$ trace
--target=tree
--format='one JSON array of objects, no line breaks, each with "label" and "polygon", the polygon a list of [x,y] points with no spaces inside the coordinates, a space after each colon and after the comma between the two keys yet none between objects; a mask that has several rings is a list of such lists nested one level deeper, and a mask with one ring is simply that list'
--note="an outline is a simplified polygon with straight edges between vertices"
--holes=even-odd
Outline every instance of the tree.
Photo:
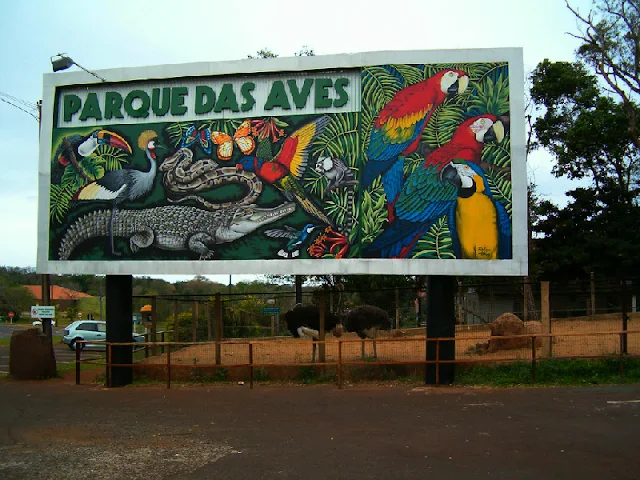
[{"label": "tree", "polygon": [[588,14],[584,15],[570,5],[569,1],[565,0],[567,6],[580,22],[582,30],[573,36],[583,42],[577,53],[579,58],[592,67],[599,76],[606,82],[609,91],[620,99],[627,116],[628,133],[636,148],[640,150],[640,139],[638,129],[638,111],[637,100],[640,95],[640,0],[598,0]]},{"label": "tree", "polygon": [[638,17],[640,6],[639,0],[597,0],[588,15],[582,15],[567,2],[567,6],[576,16],[584,28],[576,37],[585,42],[577,50],[577,62],[541,62],[532,74],[531,97],[541,114],[533,123],[536,145],[548,149],[557,160],[552,173],[572,179],[587,179],[591,185],[567,192],[571,199],[565,208],[560,208],[547,201],[534,202],[533,209],[534,222],[532,228],[536,238],[531,252],[532,262],[539,267],[543,276],[570,278],[586,277],[591,272],[619,277],[634,275],[638,267],[640,240],[634,229],[628,227],[640,219],[639,193],[640,153],[637,130],[639,82]]},{"label": "tree", "polygon": [[589,74],[583,63],[554,62],[543,60],[532,73],[531,97],[539,109],[544,107],[545,113],[533,122],[538,144],[548,149],[558,160],[552,172],[557,176],[565,176],[570,179],[591,179],[597,192],[600,193],[607,179],[614,179],[621,191],[630,192],[637,178],[640,165],[638,154],[626,127],[630,119],[623,105],[602,93],[595,76]]},{"label": "tree", "polygon": [[31,306],[35,304],[35,299],[31,292],[19,284],[13,282],[6,277],[0,276],[0,316],[6,319],[9,311],[13,311],[16,315],[15,320],[19,320],[22,312],[29,311]]}]

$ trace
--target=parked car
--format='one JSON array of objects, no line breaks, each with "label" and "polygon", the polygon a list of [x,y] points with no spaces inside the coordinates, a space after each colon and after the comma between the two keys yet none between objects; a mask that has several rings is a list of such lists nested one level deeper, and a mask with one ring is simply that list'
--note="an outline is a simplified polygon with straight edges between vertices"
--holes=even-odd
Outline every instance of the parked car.
[{"label": "parked car", "polygon": [[[77,320],[66,327],[64,331],[63,341],[70,349],[75,350],[77,346],[81,349],[104,349],[104,345],[96,344],[92,344],[76,343],[79,340],[94,342],[102,342],[106,341],[106,322],[102,321],[88,320]],[[133,332],[132,341],[137,342],[145,342],[145,336]]]},{"label": "parked car", "polygon": [[[42,321],[40,320],[36,320],[32,322],[33,327],[34,326],[42,326]],[[56,324],[55,319],[49,319],[53,328],[54,326],[55,328]]]}]

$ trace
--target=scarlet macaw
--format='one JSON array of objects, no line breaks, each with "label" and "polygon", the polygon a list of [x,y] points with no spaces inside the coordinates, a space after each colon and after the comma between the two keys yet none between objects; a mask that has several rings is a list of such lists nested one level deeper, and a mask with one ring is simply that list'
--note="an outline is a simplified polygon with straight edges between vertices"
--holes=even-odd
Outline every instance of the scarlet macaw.
[{"label": "scarlet macaw", "polygon": [[328,116],[322,116],[298,129],[285,140],[279,153],[270,161],[254,156],[244,156],[236,166],[236,170],[253,172],[263,180],[275,186],[290,200],[299,203],[305,211],[330,226],[334,226],[333,222],[313,202],[307,195],[299,183],[303,176],[308,164],[309,150],[312,140],[321,133],[331,120]]},{"label": "scarlet macaw", "polygon": [[367,189],[378,175],[382,175],[383,185],[387,199],[389,223],[394,219],[394,206],[402,187],[403,173],[403,157],[412,153],[418,148],[421,135],[436,108],[447,98],[464,91],[468,87],[469,77],[465,72],[458,70],[444,70],[426,80],[407,87],[396,93],[389,103],[380,111],[373,124],[367,151],[368,161],[365,165],[362,180],[362,188]]},{"label": "scarlet macaw", "polygon": [[[457,193],[455,186],[450,182],[444,182],[443,173],[444,167],[457,158],[472,164],[480,164],[483,145],[487,141],[501,142],[504,137],[504,126],[494,115],[485,114],[473,117],[462,123],[456,130],[450,142],[435,150],[428,155],[423,165],[415,169],[407,179],[395,205],[397,218],[392,221],[386,231],[373,241],[366,250],[373,252],[379,252],[381,257],[405,258],[410,255],[418,241],[437,219],[449,212],[455,204]],[[485,195],[490,195],[490,190],[486,189]],[[484,180],[484,175],[478,166],[481,175]]]}]

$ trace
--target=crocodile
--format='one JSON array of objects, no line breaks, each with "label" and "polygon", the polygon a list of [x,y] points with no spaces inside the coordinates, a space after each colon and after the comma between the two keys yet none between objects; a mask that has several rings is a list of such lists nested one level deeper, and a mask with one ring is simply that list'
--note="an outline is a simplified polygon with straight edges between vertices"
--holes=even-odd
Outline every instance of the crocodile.
[{"label": "crocodile", "polygon": [[[181,148],[171,156],[166,158],[159,168],[163,174],[163,183],[166,190],[172,195],[180,198],[167,198],[171,202],[177,203],[189,200],[197,201],[210,210],[215,210],[240,204],[244,205],[253,204],[262,192],[262,183],[253,172],[238,172],[235,167],[223,167],[213,160],[206,158],[193,162],[193,152],[188,148]],[[213,203],[194,193],[209,190],[226,184],[232,184],[243,185],[248,191],[240,201]]]},{"label": "crocodile", "polygon": [[[113,223],[113,236],[128,238],[131,251],[135,253],[141,249],[153,246],[164,250],[175,251],[189,251],[199,254],[199,260],[213,259],[214,252],[210,249],[214,245],[232,242],[254,231],[260,227],[269,224],[294,212],[296,207],[295,203],[289,202],[270,208],[264,208],[253,205],[238,205],[214,211],[209,211],[190,206],[174,205],[135,210],[118,210]],[[76,247],[90,238],[109,236],[109,228],[112,214],[112,210],[96,210],[79,218],[67,229],[59,247],[58,254],[60,260],[68,260]]]}]

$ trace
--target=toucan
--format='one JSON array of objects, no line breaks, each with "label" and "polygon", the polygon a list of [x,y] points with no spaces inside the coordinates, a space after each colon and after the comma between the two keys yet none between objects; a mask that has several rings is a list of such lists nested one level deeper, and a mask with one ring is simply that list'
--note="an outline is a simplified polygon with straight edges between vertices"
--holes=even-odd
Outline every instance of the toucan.
[{"label": "toucan", "polygon": [[131,146],[120,136],[113,132],[102,129],[98,129],[85,136],[76,134],[66,137],[68,144],[63,141],[56,151],[54,156],[55,160],[52,169],[51,177],[54,184],[59,184],[61,181],[67,166],[71,164],[71,154],[73,153],[78,163],[84,158],[92,154],[99,145],[107,145],[132,154]]}]

